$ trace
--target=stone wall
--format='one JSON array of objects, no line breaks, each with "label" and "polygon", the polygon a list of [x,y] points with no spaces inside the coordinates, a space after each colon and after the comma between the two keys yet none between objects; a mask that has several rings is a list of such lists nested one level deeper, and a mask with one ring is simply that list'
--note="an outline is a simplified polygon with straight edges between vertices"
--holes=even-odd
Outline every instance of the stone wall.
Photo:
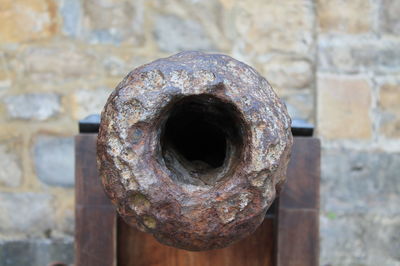
[{"label": "stone wall", "polygon": [[0,259],[0,265],[24,265],[28,260],[34,265],[43,265],[52,260],[73,261],[74,200],[73,137],[77,132],[77,121],[90,113],[99,113],[108,95],[116,85],[131,69],[146,62],[184,50],[200,50],[226,53],[253,66],[267,78],[286,102],[292,117],[305,119],[315,124],[323,146],[321,198],[321,265],[400,265],[400,185],[398,169],[400,165],[400,22],[400,0],[268,0],[228,0],[210,1],[192,0],[150,1],[97,0],[2,0],[0,6]]},{"label": "stone wall", "polygon": [[400,265],[400,172],[400,103],[400,21],[398,17],[400,10],[400,1],[386,0],[373,1],[359,0],[344,1],[340,0],[320,0],[316,5],[318,16],[318,62],[316,67],[317,73],[317,115],[318,135],[323,142],[321,201],[321,263],[336,265]]}]

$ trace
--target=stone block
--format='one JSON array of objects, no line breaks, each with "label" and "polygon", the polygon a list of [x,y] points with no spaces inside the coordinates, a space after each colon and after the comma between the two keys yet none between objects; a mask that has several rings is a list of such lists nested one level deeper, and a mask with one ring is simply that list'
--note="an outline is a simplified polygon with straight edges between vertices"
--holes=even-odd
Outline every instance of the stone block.
[{"label": "stone block", "polygon": [[161,15],[155,18],[155,23],[154,34],[157,45],[163,51],[173,53],[188,50],[199,50],[201,51],[213,49],[213,44],[204,31],[202,26],[197,21],[189,19],[183,19],[177,16],[169,15]]},{"label": "stone block", "polygon": [[22,176],[21,159],[19,155],[10,143],[1,143],[0,146],[0,186],[13,187],[18,187],[21,183]]},{"label": "stone block", "polygon": [[[154,34],[155,40],[160,48],[163,47],[164,52],[173,49],[172,53],[184,50],[210,50],[210,48],[214,51],[226,51],[232,47],[231,39],[236,37],[233,32],[234,27],[231,20],[232,14],[229,4],[221,3],[218,1],[198,1],[176,0],[169,1],[152,1],[152,8],[148,9],[152,24],[154,24]],[[178,43],[180,39],[185,43]],[[163,25],[164,21],[168,25]],[[171,35],[171,39],[167,38]]]},{"label": "stone block", "polygon": [[400,265],[400,217],[390,217],[371,215],[365,215],[352,215],[335,217],[321,216],[320,223],[320,237],[321,241],[320,246],[320,265],[368,265],[372,266],[377,265]]},{"label": "stone block", "polygon": [[62,30],[65,35],[73,37],[76,37],[80,36],[82,25],[82,11],[81,4],[80,0],[59,0],[59,13],[62,19]]},{"label": "stone block", "polygon": [[29,94],[12,95],[4,97],[4,101],[9,117],[18,119],[31,120],[29,119],[43,121],[56,116],[62,111],[61,103],[59,95],[54,93],[27,93]]},{"label": "stone block", "polygon": [[56,45],[38,47],[32,46],[23,51],[17,57],[15,62],[13,62],[13,66],[16,70],[24,73],[23,77],[41,83],[58,83],[68,81],[74,81],[79,78],[83,78],[86,80],[97,78],[101,75],[101,67],[97,64],[96,52],[77,47],[70,44],[63,46],[65,45],[54,44]]},{"label": "stone block", "polygon": [[379,2],[381,3],[379,19],[380,19],[380,26],[382,31],[388,33],[396,35],[400,35],[400,21],[399,17],[400,11],[400,1],[396,0],[383,0]]},{"label": "stone block", "polygon": [[44,236],[50,231],[53,225],[53,222],[51,206],[52,197],[48,194],[29,192],[20,192],[16,193],[0,192],[0,234],[10,237],[13,236]]},{"label": "stone block", "polygon": [[10,88],[13,82],[13,73],[10,71],[7,60],[8,55],[7,52],[0,52],[0,96],[3,95],[6,90]]},{"label": "stone block", "polygon": [[373,8],[369,0],[317,0],[317,8],[319,27],[321,32],[335,32],[353,34],[365,33],[366,32],[371,31],[373,18]]},{"label": "stone block", "polygon": [[143,1],[129,1],[125,0],[121,1],[117,0],[106,0],[104,1],[83,1],[83,31],[85,35],[85,39],[93,43],[107,43],[114,44],[127,43],[135,45],[142,45],[145,39],[144,18]]},{"label": "stone block", "polygon": [[[123,77],[127,75],[128,72],[135,68],[148,63],[157,59],[158,58],[165,57],[165,55],[159,51],[146,55],[142,55],[134,53],[130,47],[121,48],[115,46],[113,50],[108,47],[103,46],[101,50],[97,50],[100,64],[104,70],[106,75],[110,77],[116,77],[112,84],[108,83],[113,89]],[[105,86],[104,82],[101,86]]]},{"label": "stone block", "polygon": [[17,1],[11,0],[2,0],[0,11],[0,35],[0,42],[20,42],[43,39],[52,36],[57,33],[58,28],[57,21],[56,4],[51,0],[47,1],[37,0],[21,0]]},{"label": "stone block", "polygon": [[113,89],[105,88],[99,88],[94,90],[80,90],[75,92],[72,96],[73,118],[79,120],[84,118],[89,115],[94,114],[100,114],[105,104]]},{"label": "stone block", "polygon": [[242,54],[256,57],[264,54],[278,51],[306,55],[312,54],[314,49],[315,41],[313,31],[315,22],[314,3],[310,0],[290,0],[282,1],[278,0],[264,1],[258,1],[249,0],[245,1],[238,1],[234,8],[233,17],[232,19],[237,32],[235,37],[232,41],[234,46],[234,50],[238,50]]},{"label": "stone block", "polygon": [[36,173],[40,181],[48,185],[66,187],[72,187],[74,184],[74,142],[72,137],[63,137],[47,135],[39,135],[35,140],[33,150],[34,161]]},{"label": "stone block", "polygon": [[306,89],[304,90],[300,90],[286,94],[281,96],[287,106],[288,111],[292,119],[302,119],[308,121],[313,122],[314,118],[314,96],[311,90]]},{"label": "stone block", "polygon": [[57,222],[56,227],[57,232],[55,232],[56,235],[56,233],[63,236],[73,236],[75,232],[75,217],[74,206],[71,207],[66,209],[62,211],[62,215],[61,219]]},{"label": "stone block", "polygon": [[386,38],[375,39],[346,37],[347,38],[327,37],[319,37],[318,66],[318,71],[349,73],[367,72],[386,73],[400,73],[400,39]]},{"label": "stone block", "polygon": [[356,76],[332,75],[318,73],[317,84],[318,96],[317,103],[318,127],[317,129],[318,135],[328,139],[370,139],[372,134],[372,124],[370,114],[372,89],[369,80],[365,78]]},{"label": "stone block", "polygon": [[355,151],[347,149],[332,149],[324,148],[322,154],[321,173],[322,171],[321,196],[321,208],[323,213],[332,213],[336,215],[366,214],[370,213],[380,215],[400,216],[400,211],[398,203],[400,202],[400,182],[398,168],[400,164],[400,153],[387,153],[376,150],[370,151]]},{"label": "stone block", "polygon": [[7,266],[20,266],[24,265],[35,266],[42,266],[49,265],[53,262],[62,262],[68,265],[72,265],[74,261],[74,244],[72,239],[33,239],[29,240],[0,241],[0,265]]},{"label": "stone block", "polygon": [[297,89],[310,87],[310,86],[313,81],[314,75],[312,66],[311,62],[305,59],[299,59],[286,56],[274,56],[264,62],[260,62],[261,66],[261,71],[274,88],[285,89]]},{"label": "stone block", "polygon": [[387,83],[383,84],[380,88],[379,99],[379,106],[381,113],[380,133],[385,136],[389,138],[400,138],[400,82],[396,83]]}]

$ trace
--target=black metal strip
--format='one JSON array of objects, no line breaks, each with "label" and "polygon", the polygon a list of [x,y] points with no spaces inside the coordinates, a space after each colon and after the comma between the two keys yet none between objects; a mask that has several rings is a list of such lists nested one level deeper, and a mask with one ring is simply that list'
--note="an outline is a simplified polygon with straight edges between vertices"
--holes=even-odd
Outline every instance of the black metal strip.
[{"label": "black metal strip", "polygon": [[[100,121],[100,115],[98,114],[92,114],[94,115],[90,115],[82,120],[79,121],[79,132],[82,133],[98,133],[99,129]],[[313,125],[304,120],[298,119],[293,119],[291,128],[293,136],[306,136],[310,137],[313,135],[314,127]]]}]

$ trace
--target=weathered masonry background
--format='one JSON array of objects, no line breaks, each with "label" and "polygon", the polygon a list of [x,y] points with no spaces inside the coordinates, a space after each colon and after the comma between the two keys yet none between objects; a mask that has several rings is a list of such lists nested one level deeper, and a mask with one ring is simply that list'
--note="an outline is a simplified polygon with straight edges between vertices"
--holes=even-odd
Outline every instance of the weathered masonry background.
[{"label": "weathered masonry background", "polygon": [[0,256],[0,265],[43,265],[54,259],[71,262],[73,258],[74,202],[73,135],[77,133],[77,121],[90,113],[99,113],[109,93],[132,68],[160,57],[164,57],[182,50],[200,50],[226,53],[253,66],[268,79],[286,101],[292,116],[309,120],[315,124],[323,145],[321,201],[321,265],[400,265],[400,179],[398,171],[400,164],[400,22],[400,1],[394,0],[272,0],[220,1],[182,0],[163,1],[69,0],[0,0]]}]

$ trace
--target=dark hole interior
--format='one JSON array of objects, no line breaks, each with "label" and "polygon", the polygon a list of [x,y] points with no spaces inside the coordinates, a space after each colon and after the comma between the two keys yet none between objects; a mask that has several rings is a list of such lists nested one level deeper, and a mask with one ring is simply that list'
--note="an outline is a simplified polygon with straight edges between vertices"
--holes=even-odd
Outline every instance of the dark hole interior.
[{"label": "dark hole interior", "polygon": [[214,168],[222,166],[226,155],[226,136],[224,131],[220,129],[217,125],[213,123],[212,118],[210,113],[199,112],[201,110],[193,110],[191,106],[185,105],[187,106],[182,106],[181,110],[169,119],[166,125],[165,137],[184,158],[190,162],[197,161],[204,163]]},{"label": "dark hole interior", "polygon": [[195,96],[188,96],[174,103],[170,110],[161,138],[161,146],[164,158],[168,167],[179,173],[181,168],[175,164],[178,163],[185,168],[191,173],[196,172],[204,172],[219,168],[226,165],[227,159],[239,150],[242,140],[240,132],[240,121],[238,113],[232,104],[224,102],[214,96],[206,95],[199,95]]}]

